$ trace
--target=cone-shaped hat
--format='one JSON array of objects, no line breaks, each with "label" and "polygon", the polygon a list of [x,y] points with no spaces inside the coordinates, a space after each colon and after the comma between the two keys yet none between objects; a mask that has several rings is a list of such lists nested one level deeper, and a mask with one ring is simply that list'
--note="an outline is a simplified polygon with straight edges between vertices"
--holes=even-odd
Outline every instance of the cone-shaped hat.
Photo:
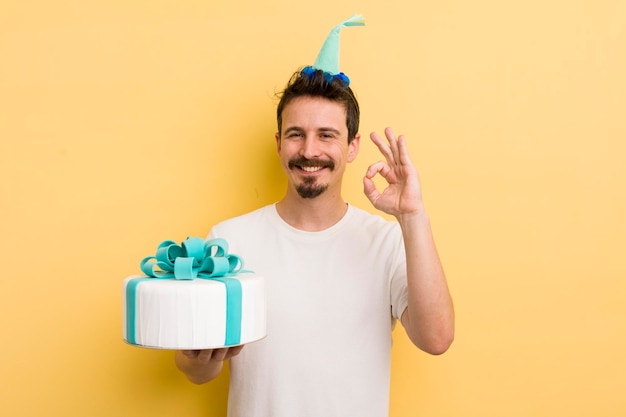
[{"label": "cone-shaped hat", "polygon": [[363,16],[359,14],[356,14],[334,27],[329,34],[318,55],[313,67],[324,71],[330,74],[335,75],[340,73],[339,64],[340,32],[343,27],[354,26],[365,26]]}]

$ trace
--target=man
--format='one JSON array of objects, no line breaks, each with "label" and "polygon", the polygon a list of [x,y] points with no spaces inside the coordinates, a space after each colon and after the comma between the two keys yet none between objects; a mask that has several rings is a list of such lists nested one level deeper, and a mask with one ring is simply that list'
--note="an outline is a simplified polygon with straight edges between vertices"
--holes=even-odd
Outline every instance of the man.
[{"label": "man", "polygon": [[[295,73],[282,95],[277,111],[278,128],[276,143],[282,167],[288,179],[287,192],[279,202],[215,226],[208,236],[226,238],[231,249],[245,260],[247,267],[266,278],[268,290],[268,337],[250,345],[211,350],[176,352],[176,364],[193,383],[204,383],[218,376],[225,360],[230,360],[229,416],[262,417],[339,416],[380,417],[388,415],[390,368],[391,335],[396,319],[400,320],[410,339],[417,347],[431,354],[445,353],[454,338],[454,312],[444,273],[434,244],[428,216],[424,208],[417,172],[409,156],[405,138],[385,129],[386,141],[374,132],[370,137],[385,158],[369,167],[364,178],[364,192],[376,208],[395,217],[398,222],[390,222],[349,205],[342,199],[341,190],[344,170],[357,156],[360,144],[358,103],[344,76],[309,67]],[[379,174],[388,182],[382,193],[376,189],[372,179]]]}]

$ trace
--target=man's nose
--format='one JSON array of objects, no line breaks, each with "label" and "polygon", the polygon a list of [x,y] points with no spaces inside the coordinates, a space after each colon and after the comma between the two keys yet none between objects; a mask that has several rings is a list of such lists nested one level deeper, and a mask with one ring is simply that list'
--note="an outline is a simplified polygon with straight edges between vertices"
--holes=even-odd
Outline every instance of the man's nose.
[{"label": "man's nose", "polygon": [[316,137],[308,136],[304,139],[302,150],[302,154],[305,158],[310,159],[319,157],[321,155],[321,151],[320,144]]}]

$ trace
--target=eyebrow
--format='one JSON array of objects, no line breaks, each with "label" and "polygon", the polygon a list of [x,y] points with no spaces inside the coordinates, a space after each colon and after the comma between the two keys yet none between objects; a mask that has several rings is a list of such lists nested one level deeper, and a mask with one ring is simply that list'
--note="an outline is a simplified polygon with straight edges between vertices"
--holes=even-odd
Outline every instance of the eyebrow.
[{"label": "eyebrow", "polygon": [[[324,132],[328,132],[332,133],[336,135],[340,135],[341,133],[340,131],[334,128],[330,127],[322,127],[317,129],[317,133]],[[296,126],[292,126],[292,127],[287,128],[284,132],[285,135],[292,132],[304,132],[304,129],[301,128]]]},{"label": "eyebrow", "polygon": [[334,128],[330,127],[326,127],[318,129],[318,132],[329,132],[339,136],[341,133],[340,131]]},{"label": "eyebrow", "polygon": [[286,129],[283,134],[285,134],[285,135],[292,132],[303,132],[303,129],[302,129],[298,127],[290,127]]}]

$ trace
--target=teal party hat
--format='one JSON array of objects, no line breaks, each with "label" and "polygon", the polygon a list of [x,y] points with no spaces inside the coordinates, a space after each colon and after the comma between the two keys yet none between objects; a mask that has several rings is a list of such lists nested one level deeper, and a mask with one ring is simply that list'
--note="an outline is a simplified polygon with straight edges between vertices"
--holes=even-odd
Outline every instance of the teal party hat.
[{"label": "teal party hat", "polygon": [[364,26],[365,24],[363,16],[359,14],[356,14],[334,27],[329,34],[322,47],[313,66],[316,69],[322,70],[332,75],[340,74],[339,63],[340,33],[343,27],[356,26]]}]

